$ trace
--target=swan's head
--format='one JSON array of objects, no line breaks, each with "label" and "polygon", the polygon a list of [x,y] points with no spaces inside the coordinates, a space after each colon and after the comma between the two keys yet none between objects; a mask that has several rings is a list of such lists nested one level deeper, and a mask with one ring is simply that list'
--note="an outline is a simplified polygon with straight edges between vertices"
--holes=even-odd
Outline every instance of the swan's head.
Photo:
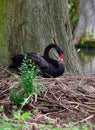
[{"label": "swan's head", "polygon": [[62,47],[61,49],[58,45],[57,48],[56,48],[59,55],[60,60],[63,61],[64,59],[64,53],[62,49]]},{"label": "swan's head", "polygon": [[60,52],[59,56],[61,61],[65,60],[64,59],[64,53],[62,52]]}]

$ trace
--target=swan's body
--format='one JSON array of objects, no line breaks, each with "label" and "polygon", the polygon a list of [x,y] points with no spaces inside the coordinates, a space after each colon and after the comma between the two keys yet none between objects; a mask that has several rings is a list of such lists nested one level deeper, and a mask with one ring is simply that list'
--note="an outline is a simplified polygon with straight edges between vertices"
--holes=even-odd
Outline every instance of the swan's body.
[{"label": "swan's body", "polygon": [[[38,53],[27,53],[27,58],[32,59],[37,67],[40,69],[40,72],[43,77],[56,77],[62,75],[64,72],[64,66],[62,61],[58,61],[53,59],[49,57],[49,52],[51,48],[55,48],[59,55],[61,60],[63,59],[63,52],[62,50],[58,45],[54,44],[49,44],[46,48],[44,52],[44,56],[42,56]],[[16,68],[20,67],[22,62],[23,62],[24,55],[20,54],[13,56],[12,59],[13,63],[8,67],[12,68]]]}]

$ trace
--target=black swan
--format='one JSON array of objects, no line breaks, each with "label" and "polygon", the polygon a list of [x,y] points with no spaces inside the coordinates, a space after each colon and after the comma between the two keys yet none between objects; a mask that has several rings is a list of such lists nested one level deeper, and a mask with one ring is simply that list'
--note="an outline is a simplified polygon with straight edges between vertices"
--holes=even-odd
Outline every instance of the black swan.
[{"label": "black swan", "polygon": [[[63,74],[65,70],[64,67],[63,61],[64,55],[63,50],[56,44],[50,43],[52,44],[50,44],[45,48],[44,55],[42,56],[38,53],[27,53],[27,58],[32,59],[32,60],[35,64],[40,70],[41,75],[46,78],[53,77],[57,77]],[[12,57],[12,61],[13,63],[8,67],[11,68],[16,68],[20,67],[23,60],[24,56],[23,54],[18,54]],[[49,52],[51,48],[55,48],[59,55],[60,59],[60,61],[58,61],[54,59],[49,57]]]}]

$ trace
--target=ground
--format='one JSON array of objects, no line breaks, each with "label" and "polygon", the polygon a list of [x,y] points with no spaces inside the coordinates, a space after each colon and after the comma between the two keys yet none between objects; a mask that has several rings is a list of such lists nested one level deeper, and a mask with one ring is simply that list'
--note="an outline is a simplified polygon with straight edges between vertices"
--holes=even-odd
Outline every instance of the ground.
[{"label": "ground", "polygon": [[[49,124],[55,126],[62,127],[68,127],[68,124],[71,123],[74,125],[81,124],[85,122],[89,125],[91,125],[90,124],[94,126],[95,122],[95,78],[87,77],[79,77],[77,76],[75,77],[70,74],[64,74],[63,76],[56,78],[44,78],[36,79],[35,82],[40,82],[39,89],[39,90],[43,88],[44,92],[37,96],[34,96],[34,98],[32,98],[30,102],[22,107],[20,108],[24,111],[26,111],[30,110],[32,114],[29,116],[28,121],[29,122],[33,122],[39,124]],[[15,77],[14,79],[13,73],[5,68],[0,73],[0,105],[3,106],[3,109],[0,113],[0,114],[2,117],[4,113],[8,118],[12,118],[13,113],[12,110],[13,103],[9,100],[9,93],[10,89],[14,87],[17,81]]]}]

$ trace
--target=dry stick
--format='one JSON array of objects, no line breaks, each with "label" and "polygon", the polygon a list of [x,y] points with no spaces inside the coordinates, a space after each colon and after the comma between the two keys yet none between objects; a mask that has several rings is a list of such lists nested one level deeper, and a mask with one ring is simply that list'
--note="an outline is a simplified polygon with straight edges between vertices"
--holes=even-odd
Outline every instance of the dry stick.
[{"label": "dry stick", "polygon": [[56,113],[61,113],[65,111],[66,110],[58,110],[60,111],[55,111],[44,114],[47,115],[45,116],[50,115]]},{"label": "dry stick", "polygon": [[73,125],[77,125],[78,124],[83,123],[92,118],[93,118],[93,115],[91,115],[86,118],[80,121],[73,123]]},{"label": "dry stick", "polygon": [[87,114],[85,115],[89,116],[89,112],[83,108],[81,106],[79,110],[81,113]]},{"label": "dry stick", "polygon": [[47,95],[45,93],[45,96],[48,100],[50,103],[54,103],[58,104],[58,106],[65,108],[65,109],[70,111],[66,106],[61,103],[55,102],[55,100],[49,99]]},{"label": "dry stick", "polygon": [[[70,103],[81,105],[81,106],[85,106],[85,107],[95,111],[95,109],[86,105],[75,102],[68,102],[68,103],[72,104]],[[60,102],[61,103],[56,103],[62,106],[63,108],[63,104]],[[54,97],[55,97],[53,93],[52,93]],[[70,111],[70,110],[69,109],[69,111]]]},{"label": "dry stick", "polygon": [[[63,83],[62,82],[57,79],[59,78],[55,78],[55,82],[56,81],[61,84],[59,84],[61,88],[64,92],[67,92],[68,86]],[[65,89],[64,90],[62,86],[64,86]],[[70,90],[69,90],[70,92],[72,91]]]},{"label": "dry stick", "polygon": [[46,96],[49,102],[51,103],[55,103],[59,106],[57,107],[62,107],[66,109],[67,110],[73,112],[69,109],[64,105],[60,102],[56,102],[56,101],[48,98],[48,96]]},{"label": "dry stick", "polygon": [[49,101],[43,98],[38,97],[39,100],[47,102]]},{"label": "dry stick", "polygon": [[55,95],[51,90],[52,89],[49,90],[55,99],[56,100],[58,101],[58,99]]},{"label": "dry stick", "polygon": [[[56,104],[58,104],[65,108],[65,109],[70,111],[70,109],[69,109],[59,101],[60,102]],[[56,100],[57,102],[59,100],[54,94],[51,90],[50,91]]]},{"label": "dry stick", "polygon": [[[45,97],[49,100],[50,103],[51,102],[58,104],[58,106],[62,107],[69,111],[72,111],[69,109],[64,105],[60,102],[59,103],[54,101],[50,101],[50,100],[48,97],[48,95],[47,97],[45,93]],[[60,84],[59,84],[62,89],[63,89],[62,86],[63,85],[66,89],[68,87],[57,79],[55,78],[53,78],[54,80],[60,83]],[[54,95],[53,96],[56,98]],[[61,83],[62,85],[60,85]],[[65,89],[64,91],[66,91]],[[52,94],[53,94],[53,93],[52,92]]]},{"label": "dry stick", "polygon": [[13,75],[14,74],[9,71],[10,70],[4,69],[7,73],[8,71],[8,73]]},{"label": "dry stick", "polygon": [[[44,101],[48,103],[49,104],[40,104],[41,107],[36,107],[40,109],[41,108],[42,109],[46,109],[46,107],[57,107],[59,106],[54,103],[56,102],[52,103],[54,102],[50,103],[49,102],[49,101],[45,99],[38,98],[38,100]],[[57,109],[57,111],[58,111],[58,110]]]},{"label": "dry stick", "polygon": [[7,70],[8,66],[6,66],[0,73],[1,73]]},{"label": "dry stick", "polygon": [[86,96],[89,100],[90,97],[90,100],[93,99],[95,100],[95,95],[94,97],[90,95],[85,95],[85,98]]},{"label": "dry stick", "polygon": [[[64,84],[57,79],[54,80],[60,83],[60,84],[64,85]],[[84,106],[90,109],[95,110],[95,109],[91,108],[93,107],[87,107],[89,106],[85,105]],[[83,106],[84,105],[82,104],[78,104],[81,105]],[[66,85],[65,87],[67,87]],[[60,86],[61,86],[62,85],[60,85]],[[54,94],[53,93],[53,95],[54,95]]]},{"label": "dry stick", "polygon": [[95,111],[95,108],[88,106],[84,104],[78,103],[79,102],[68,101],[67,105],[68,104],[77,104],[81,106],[83,106],[87,108]]},{"label": "dry stick", "polygon": [[28,101],[29,103],[29,101],[33,95],[34,94],[32,94],[27,97],[29,98],[26,98],[24,102],[22,104],[20,108],[20,110],[22,110],[24,106]]},{"label": "dry stick", "polygon": [[[57,81],[58,83],[61,83],[59,84],[60,85],[60,87],[63,87],[61,85],[63,85],[67,89],[69,87],[66,85],[65,84],[58,80],[58,78],[56,78],[54,80]],[[60,84],[62,84],[60,85]]]},{"label": "dry stick", "polygon": [[95,101],[93,102],[84,102],[85,104],[90,105],[95,105]]},{"label": "dry stick", "polygon": [[4,81],[3,81],[5,84],[11,86],[9,88],[1,92],[0,95],[4,93],[13,88],[14,88],[14,86],[9,84]]},{"label": "dry stick", "polygon": [[13,73],[8,70],[5,70],[5,71],[14,76],[15,76],[15,78],[18,80],[18,77],[16,77],[17,76],[19,75]]},{"label": "dry stick", "polygon": [[[4,93],[13,88],[14,88],[14,86],[10,84],[6,83],[8,82],[2,81],[4,83],[9,86],[11,86],[11,87],[1,92],[0,95]],[[10,74],[14,75],[12,74],[14,73],[12,73],[5,68],[3,71],[4,71],[4,70]],[[15,76],[15,78],[16,78],[16,77]]]},{"label": "dry stick", "polygon": [[64,105],[60,102],[58,103],[59,102],[55,102],[55,100],[53,100],[49,99],[46,95],[46,97],[50,103],[55,103],[59,106],[57,107],[62,107],[69,111],[72,111],[70,110]]},{"label": "dry stick", "polygon": [[95,97],[89,96],[91,95],[86,95],[82,94],[84,99],[86,99],[92,102],[92,101],[95,102]]}]

